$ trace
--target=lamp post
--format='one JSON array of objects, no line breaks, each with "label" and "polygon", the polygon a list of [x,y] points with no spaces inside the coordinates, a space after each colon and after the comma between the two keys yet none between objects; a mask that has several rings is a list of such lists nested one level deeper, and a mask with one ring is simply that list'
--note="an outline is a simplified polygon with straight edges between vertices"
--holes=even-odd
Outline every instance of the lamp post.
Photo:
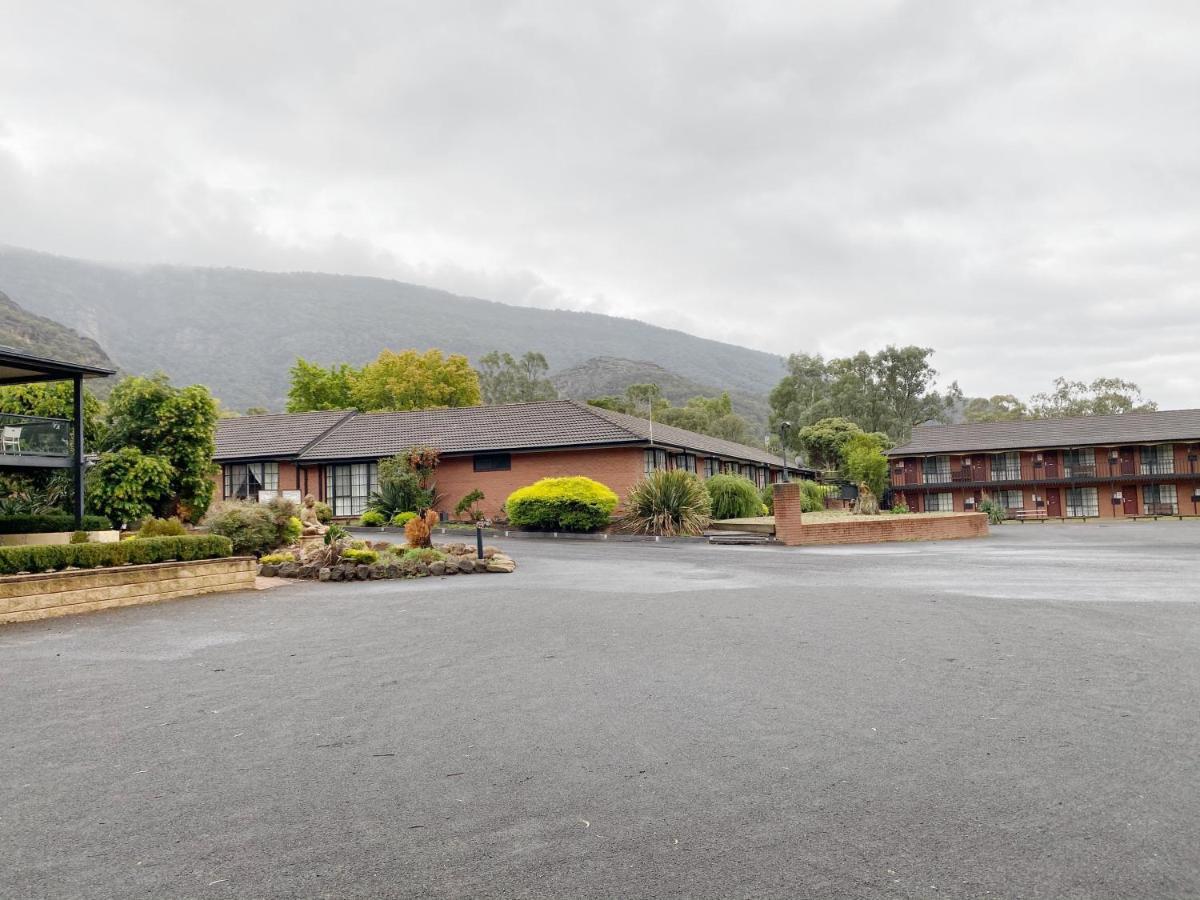
[{"label": "lamp post", "polygon": [[787,458],[787,437],[792,425],[789,421],[782,421],[779,426],[781,443],[783,466],[783,471],[782,476],[784,482],[789,482],[790,478],[788,473]]}]

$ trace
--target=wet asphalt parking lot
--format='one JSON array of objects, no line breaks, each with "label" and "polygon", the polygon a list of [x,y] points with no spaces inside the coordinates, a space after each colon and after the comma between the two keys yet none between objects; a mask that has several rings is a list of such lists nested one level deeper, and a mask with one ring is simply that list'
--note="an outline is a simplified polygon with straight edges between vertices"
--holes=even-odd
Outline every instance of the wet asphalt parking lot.
[{"label": "wet asphalt parking lot", "polygon": [[1200,522],[1129,524],[1002,526],[986,541],[801,549],[500,540],[519,562],[517,573],[401,582],[306,584],[0,628],[0,897],[197,897],[1200,897]]}]

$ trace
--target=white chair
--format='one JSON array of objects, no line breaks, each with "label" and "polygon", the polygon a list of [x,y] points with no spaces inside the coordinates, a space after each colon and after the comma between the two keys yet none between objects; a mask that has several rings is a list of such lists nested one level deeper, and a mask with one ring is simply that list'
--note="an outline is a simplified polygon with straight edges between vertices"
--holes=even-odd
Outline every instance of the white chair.
[{"label": "white chair", "polygon": [[21,453],[21,440],[22,428],[14,426],[4,426],[0,437],[0,450],[4,453]]}]

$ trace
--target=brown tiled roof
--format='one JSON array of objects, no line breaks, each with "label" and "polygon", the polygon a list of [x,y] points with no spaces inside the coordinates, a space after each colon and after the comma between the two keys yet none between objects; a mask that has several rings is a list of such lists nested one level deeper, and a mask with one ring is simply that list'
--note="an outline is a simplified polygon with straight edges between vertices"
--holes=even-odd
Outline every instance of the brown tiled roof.
[{"label": "brown tiled roof", "polygon": [[[405,412],[356,414],[326,413],[249,417],[222,421],[218,435],[218,460],[277,454],[314,462],[387,457],[416,445],[432,446],[445,454],[649,443],[649,421],[567,400]],[[782,460],[767,451],[655,423],[653,430],[656,445],[739,460],[780,466]],[[341,416],[345,421],[316,418],[323,416]],[[314,435],[319,421],[325,423],[319,434]]]},{"label": "brown tiled roof", "polygon": [[887,452],[889,456],[1110,445],[1200,441],[1200,409],[1191,409],[1054,419],[1032,419],[1007,422],[926,426],[916,426],[908,443]]},{"label": "brown tiled roof", "polygon": [[354,415],[349,409],[303,413],[247,416],[219,420],[216,439],[216,460],[227,460],[294,457],[341,422]]},{"label": "brown tiled roof", "polygon": [[[653,423],[654,443],[696,451],[709,455],[727,457],[777,466],[782,466],[782,459],[769,451],[697,433],[660,423]],[[593,414],[603,417],[648,441],[651,430],[649,420],[597,407],[587,407]],[[791,468],[801,468],[793,464]]]},{"label": "brown tiled roof", "polygon": [[542,402],[384,413],[362,413],[349,420],[306,451],[302,458],[312,461],[380,457],[394,454],[416,445],[433,447],[446,454],[485,451],[631,443],[636,437],[567,400]]}]

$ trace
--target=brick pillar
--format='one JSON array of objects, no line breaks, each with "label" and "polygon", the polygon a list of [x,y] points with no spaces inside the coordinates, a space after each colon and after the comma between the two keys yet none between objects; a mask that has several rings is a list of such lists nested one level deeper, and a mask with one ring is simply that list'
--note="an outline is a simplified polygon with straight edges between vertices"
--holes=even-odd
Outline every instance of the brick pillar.
[{"label": "brick pillar", "polygon": [[776,539],[788,546],[796,546],[804,543],[802,535],[802,513],[800,484],[795,482],[774,483],[773,490],[773,497]]}]

